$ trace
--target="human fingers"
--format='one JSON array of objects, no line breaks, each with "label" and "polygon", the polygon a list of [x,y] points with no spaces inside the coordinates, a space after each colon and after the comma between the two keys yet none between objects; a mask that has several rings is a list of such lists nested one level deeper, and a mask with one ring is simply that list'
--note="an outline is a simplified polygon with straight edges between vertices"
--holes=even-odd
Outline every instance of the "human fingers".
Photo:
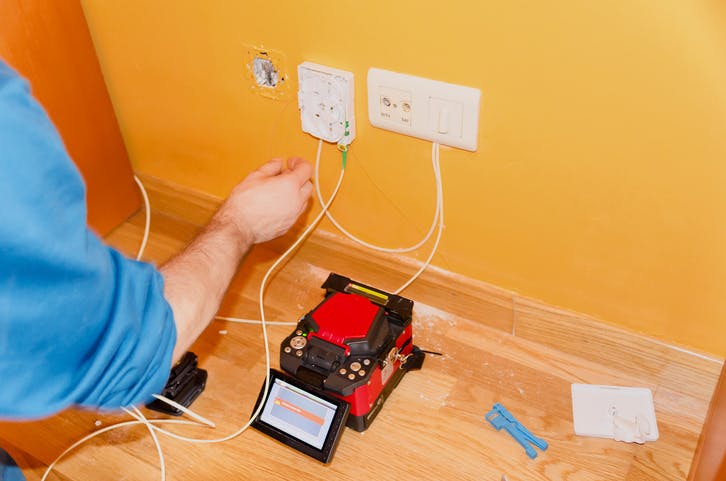
[{"label": "human fingers", "polygon": [[304,186],[305,182],[309,181],[312,175],[313,169],[311,164],[305,160],[300,158],[291,159],[288,163],[289,173],[294,176],[297,180],[300,186]]},{"label": "human fingers", "polygon": [[257,168],[254,172],[256,174],[268,177],[277,175],[281,173],[283,164],[282,159],[274,158]]},{"label": "human fingers", "polygon": [[309,199],[312,194],[313,190],[313,186],[312,182],[308,180],[305,184],[302,185],[299,192],[300,198],[301,199],[307,201],[307,199]]},{"label": "human fingers", "polygon": [[305,162],[304,158],[298,157],[290,157],[292,158],[288,158],[287,163],[288,169],[291,170],[300,162]]},{"label": "human fingers", "polygon": [[297,218],[298,218],[307,210],[309,203],[310,202],[306,200],[301,206],[298,212]]}]

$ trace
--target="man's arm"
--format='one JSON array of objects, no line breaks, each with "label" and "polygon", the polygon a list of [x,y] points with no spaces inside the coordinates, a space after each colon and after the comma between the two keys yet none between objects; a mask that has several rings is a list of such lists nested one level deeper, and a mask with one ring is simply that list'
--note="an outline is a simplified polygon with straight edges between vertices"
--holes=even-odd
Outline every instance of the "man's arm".
[{"label": "man's arm", "polygon": [[239,262],[252,244],[270,239],[285,232],[304,209],[311,191],[309,163],[295,159],[283,170],[281,161],[272,161],[251,174],[237,186],[204,232],[182,253],[163,267],[163,274],[150,264],[131,260],[105,244],[87,227],[84,185],[50,120],[30,94],[26,82],[0,60],[0,205],[5,206],[0,211],[0,379],[4,380],[0,398],[0,418],[38,418],[74,405],[110,409],[147,401],[152,393],[161,391],[168,378],[173,355],[178,359],[212,318]]},{"label": "man's arm", "polygon": [[30,94],[27,84],[0,60],[0,205],[4,206],[0,211],[0,379],[4,380],[0,400],[0,418],[35,418],[48,415],[75,404],[108,409],[143,402],[154,392],[160,392],[168,378],[176,335],[172,310],[163,295],[163,277],[152,265],[131,260],[105,245],[87,226],[84,184],[51,121]]},{"label": "man's arm", "polygon": [[312,191],[310,179],[312,171],[310,164],[301,159],[290,159],[287,169],[283,169],[282,160],[275,159],[265,164],[251,174],[233,190],[230,196],[198,237],[193,240],[184,250],[160,269],[165,280],[164,295],[172,308],[177,331],[177,339],[173,356],[174,361],[178,360],[201,333],[217,312],[223,297],[240,262],[252,245],[272,239],[286,233],[306,207]]}]

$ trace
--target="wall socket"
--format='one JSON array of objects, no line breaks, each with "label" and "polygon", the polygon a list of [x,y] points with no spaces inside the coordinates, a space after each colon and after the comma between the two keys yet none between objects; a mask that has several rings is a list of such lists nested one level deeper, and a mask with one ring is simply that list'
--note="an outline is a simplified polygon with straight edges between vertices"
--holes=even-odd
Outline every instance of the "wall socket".
[{"label": "wall socket", "polygon": [[368,110],[370,123],[377,127],[471,151],[476,151],[478,144],[479,107],[481,92],[477,89],[379,69],[373,68],[368,71]]},{"label": "wall socket", "polygon": [[394,122],[406,127],[411,127],[412,123],[411,101],[412,97],[409,91],[395,89],[381,86],[377,91],[379,99],[380,117],[389,121]]},{"label": "wall socket", "polygon": [[355,137],[354,92],[353,73],[309,62],[304,62],[298,66],[298,77],[299,83],[298,100],[301,117],[302,130],[320,139],[342,145],[349,145]]}]

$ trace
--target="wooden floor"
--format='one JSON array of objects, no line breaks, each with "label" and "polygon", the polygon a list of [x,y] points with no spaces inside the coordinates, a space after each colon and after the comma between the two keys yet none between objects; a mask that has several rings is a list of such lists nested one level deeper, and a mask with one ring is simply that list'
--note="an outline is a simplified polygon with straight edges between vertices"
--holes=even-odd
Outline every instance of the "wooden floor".
[{"label": "wooden floor", "polygon": [[[490,286],[434,269],[404,293],[414,300],[414,340],[419,347],[444,353],[441,357],[428,357],[422,371],[409,373],[389,399],[371,428],[363,434],[346,429],[333,462],[326,467],[252,430],[222,444],[189,444],[162,436],[168,480],[257,479],[329,479],[354,480],[415,479],[438,480],[499,480],[505,472],[510,480],[685,480],[722,360],[687,353],[657,341],[538,303]],[[193,409],[218,423],[216,428],[169,428],[199,438],[218,438],[237,430],[248,418],[265,374],[261,327],[214,321],[193,347],[209,376],[206,390]],[[268,320],[293,321],[320,301],[323,292],[318,288],[331,270],[389,291],[395,288],[417,267],[414,261],[370,254],[333,235],[319,232],[313,236],[274,278],[266,294]],[[574,436],[569,388],[572,382],[648,387],[653,390],[660,434],[658,442],[636,445]],[[49,480],[159,480],[158,458],[147,429],[138,426],[113,431],[88,443],[60,463]],[[39,480],[47,464],[75,440],[99,428],[129,417],[72,410],[39,422],[0,424],[0,443],[16,457],[30,481]],[[215,203],[196,201],[175,210],[161,187],[152,185],[152,202],[156,206],[146,258],[159,264],[184,247]],[[258,287],[264,273],[291,236],[253,250],[232,285],[220,314],[256,319]],[[494,402],[501,402],[535,434],[547,439],[551,447],[532,461],[507,433],[494,431],[483,419]],[[107,238],[111,244],[130,254],[137,249],[143,226],[143,216],[137,215]],[[277,364],[279,343],[291,328],[275,325],[269,328],[273,365]]]}]

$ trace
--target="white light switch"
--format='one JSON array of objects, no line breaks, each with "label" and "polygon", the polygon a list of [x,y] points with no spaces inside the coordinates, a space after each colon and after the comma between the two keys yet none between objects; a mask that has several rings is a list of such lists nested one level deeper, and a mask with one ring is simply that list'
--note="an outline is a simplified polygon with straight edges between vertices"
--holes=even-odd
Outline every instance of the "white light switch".
[{"label": "white light switch", "polygon": [[479,106],[481,94],[478,89],[373,68],[368,71],[368,106],[370,123],[377,127],[463,149],[473,151],[477,150],[478,138]]},{"label": "white light switch", "polygon": [[461,138],[462,134],[463,110],[463,105],[456,102],[452,102],[437,98],[429,98],[429,127],[432,131],[436,131],[440,134],[450,136],[454,138]]}]

